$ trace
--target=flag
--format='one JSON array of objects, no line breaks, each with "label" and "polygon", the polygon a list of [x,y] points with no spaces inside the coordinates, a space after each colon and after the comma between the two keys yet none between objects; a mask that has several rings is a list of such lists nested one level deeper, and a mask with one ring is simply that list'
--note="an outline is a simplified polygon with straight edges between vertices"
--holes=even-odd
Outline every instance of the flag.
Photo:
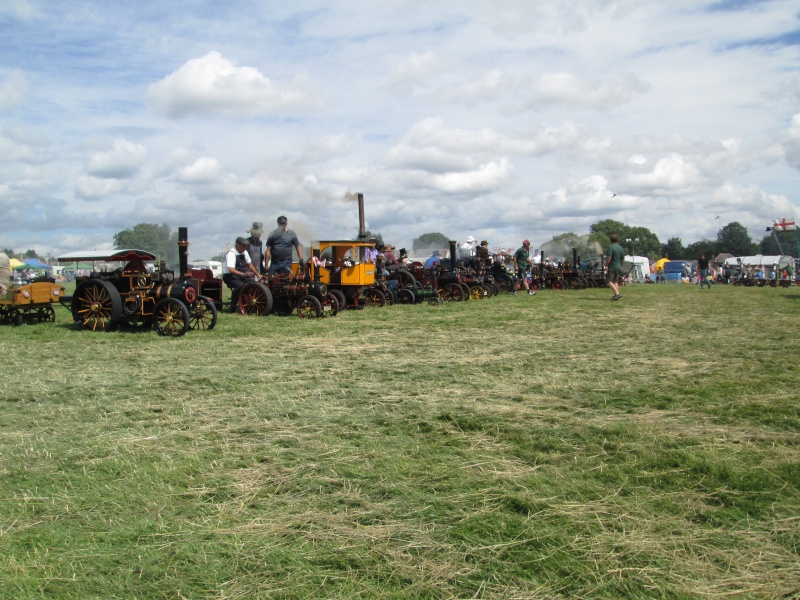
[{"label": "flag", "polygon": [[795,230],[797,229],[796,224],[794,220],[789,220],[785,218],[779,220],[774,220],[773,225],[773,229],[776,231],[784,231]]}]

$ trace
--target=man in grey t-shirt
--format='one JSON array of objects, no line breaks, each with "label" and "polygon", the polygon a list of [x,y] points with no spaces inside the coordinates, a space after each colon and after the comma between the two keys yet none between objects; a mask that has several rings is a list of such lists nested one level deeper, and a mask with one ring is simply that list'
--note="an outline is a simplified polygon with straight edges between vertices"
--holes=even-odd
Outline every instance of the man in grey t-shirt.
[{"label": "man in grey t-shirt", "polygon": [[294,231],[288,229],[288,219],[284,216],[280,216],[277,220],[278,228],[272,231],[269,235],[266,243],[265,256],[265,264],[269,264],[268,273],[273,274],[277,272],[291,272],[292,258],[292,248],[296,249],[301,267],[304,263],[302,248]]}]

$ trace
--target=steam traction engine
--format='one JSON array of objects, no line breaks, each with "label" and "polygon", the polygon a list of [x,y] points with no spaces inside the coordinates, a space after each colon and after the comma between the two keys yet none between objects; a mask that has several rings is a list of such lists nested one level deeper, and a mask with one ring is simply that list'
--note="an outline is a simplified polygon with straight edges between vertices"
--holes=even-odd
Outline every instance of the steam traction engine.
[{"label": "steam traction engine", "polygon": [[358,192],[357,196],[359,215],[359,231],[357,240],[320,241],[318,248],[312,250],[313,255],[309,265],[309,272],[311,280],[324,284],[340,301],[340,308],[362,308],[370,306],[385,306],[386,297],[383,291],[375,287],[376,273],[376,264],[365,260],[365,251],[369,248],[375,249],[375,244],[367,240],[364,213],[364,195]]},{"label": "steam traction engine", "polygon": [[289,273],[264,276],[261,281],[254,281],[245,285],[240,292],[238,303],[239,313],[246,315],[266,316],[272,312],[280,314],[290,314],[295,311],[300,318],[316,318],[324,316],[335,316],[340,309],[339,299],[327,289],[325,284],[313,280],[308,276],[298,276]]},{"label": "steam traction engine", "polygon": [[77,286],[70,303],[73,319],[79,328],[95,331],[111,331],[122,325],[154,328],[159,335],[175,337],[184,335],[189,329],[212,330],[217,322],[217,308],[211,299],[198,293],[198,281],[190,277],[188,269],[188,245],[186,228],[179,228],[179,253],[181,277],[176,279],[174,273],[160,264],[158,268],[148,269],[146,263],[155,261],[157,257],[149,252],[133,249],[75,252],[57,258],[60,263],[83,261],[97,261],[125,263],[123,267],[110,271],[94,272],[88,277],[76,278]]}]

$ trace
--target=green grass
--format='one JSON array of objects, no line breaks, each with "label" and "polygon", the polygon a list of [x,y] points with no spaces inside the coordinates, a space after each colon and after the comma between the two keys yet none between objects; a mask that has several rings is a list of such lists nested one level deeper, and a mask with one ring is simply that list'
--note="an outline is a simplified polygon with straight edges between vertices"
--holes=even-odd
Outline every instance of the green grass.
[{"label": "green grass", "polygon": [[291,317],[246,318],[221,314],[216,330],[167,340],[151,332],[76,332],[65,309],[57,308],[57,322],[0,329],[5,375],[0,401],[0,597],[6,598],[457,598],[788,598],[800,595],[800,409],[797,403],[800,290],[664,285],[624,287],[622,301],[611,303],[609,290],[543,291],[535,298],[507,296],[442,306],[399,306],[356,312],[311,322]]}]

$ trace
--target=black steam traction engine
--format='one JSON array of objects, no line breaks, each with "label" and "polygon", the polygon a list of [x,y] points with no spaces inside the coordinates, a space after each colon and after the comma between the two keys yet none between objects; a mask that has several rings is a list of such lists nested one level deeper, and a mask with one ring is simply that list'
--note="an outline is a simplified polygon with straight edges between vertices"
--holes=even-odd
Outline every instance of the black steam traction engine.
[{"label": "black steam traction engine", "polygon": [[160,336],[182,336],[189,330],[212,330],[217,323],[217,310],[214,300],[199,293],[204,283],[192,277],[188,269],[188,252],[187,227],[179,228],[179,255],[181,277],[175,278],[173,271],[165,269],[163,263],[149,270],[145,263],[156,261],[156,256],[149,252],[131,249],[77,252],[66,254],[57,259],[61,264],[82,261],[124,262],[124,266],[111,271],[92,272],[90,276],[76,278],[76,288],[72,297],[63,300],[70,306],[74,321],[79,328],[95,331],[110,331],[121,325],[154,328]]},{"label": "black steam traction engine", "polygon": [[488,298],[497,294],[498,289],[491,274],[484,266],[463,264],[456,260],[457,241],[449,241],[450,257],[448,262],[442,261],[437,266],[426,269],[421,263],[415,262],[407,267],[407,271],[410,275],[413,283],[410,287],[406,282],[408,274],[399,279],[398,289],[411,289],[415,295],[425,298],[430,298],[429,303],[444,301],[450,301],[459,302],[472,299],[477,300]]},{"label": "black steam traction engine", "polygon": [[244,315],[266,316],[272,312],[287,315],[295,312],[299,317],[305,319],[336,315],[341,308],[340,298],[323,283],[305,274],[282,273],[271,275],[264,275],[260,281],[254,281],[245,285],[241,290],[238,301],[238,311]]}]

